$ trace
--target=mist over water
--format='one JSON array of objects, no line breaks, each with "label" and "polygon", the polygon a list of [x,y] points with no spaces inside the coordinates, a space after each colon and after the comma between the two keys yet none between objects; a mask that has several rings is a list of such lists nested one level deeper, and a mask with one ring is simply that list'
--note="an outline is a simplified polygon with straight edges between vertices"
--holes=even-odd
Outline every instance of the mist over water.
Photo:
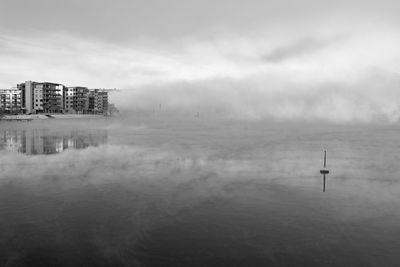
[{"label": "mist over water", "polygon": [[[151,112],[131,117],[91,120],[50,120],[25,123],[11,122],[0,122],[0,266],[277,266],[397,266],[400,259],[398,254],[400,226],[398,149],[400,141],[398,124],[380,125],[368,124],[348,125],[261,121],[241,122],[180,115],[174,116]],[[319,173],[325,148],[328,152],[327,166],[331,172],[327,177],[327,192],[322,193],[322,178]]]}]

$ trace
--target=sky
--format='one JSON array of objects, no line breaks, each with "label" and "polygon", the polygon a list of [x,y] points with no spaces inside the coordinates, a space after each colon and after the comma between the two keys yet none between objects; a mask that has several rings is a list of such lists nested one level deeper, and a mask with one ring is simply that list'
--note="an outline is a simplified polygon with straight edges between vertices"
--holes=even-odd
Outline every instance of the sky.
[{"label": "sky", "polygon": [[55,0],[0,0],[0,88],[8,88],[26,80],[59,82],[69,86],[81,85],[91,88],[118,88],[123,90],[112,99],[123,110],[151,110],[161,103],[164,109],[175,111],[200,111],[207,114],[216,114],[234,118],[256,120],[267,118],[282,120],[321,120],[333,122],[397,122],[400,117],[400,3],[393,1],[350,0],[344,1],[305,0],[301,1],[239,0],[168,0],[59,1]]}]

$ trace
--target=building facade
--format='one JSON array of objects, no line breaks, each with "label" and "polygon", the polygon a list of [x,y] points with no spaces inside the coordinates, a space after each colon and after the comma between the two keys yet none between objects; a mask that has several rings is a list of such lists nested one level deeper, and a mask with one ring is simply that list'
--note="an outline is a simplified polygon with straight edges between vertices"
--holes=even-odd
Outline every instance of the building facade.
[{"label": "building facade", "polygon": [[16,88],[12,88],[10,89],[0,89],[0,114],[17,114],[21,112],[21,91]]},{"label": "building facade", "polygon": [[100,89],[93,89],[89,91],[88,100],[88,111],[89,113],[98,114],[103,114],[107,113],[108,109],[108,92]]},{"label": "building facade", "polygon": [[84,114],[88,113],[88,109],[89,101],[88,102],[89,89],[86,87],[68,87],[64,92],[63,96],[64,98],[64,111],[67,113]]},{"label": "building facade", "polygon": [[43,112],[48,113],[63,113],[63,91],[65,90],[65,86],[64,86],[60,84],[52,83],[44,82],[46,83],[42,83],[43,87]]},{"label": "building facade", "polygon": [[26,81],[26,82],[18,84],[16,88],[0,90],[0,113],[13,113],[18,114],[23,113],[27,114],[50,113],[92,114],[109,114],[108,89],[90,89],[81,86],[69,87],[57,83]]},{"label": "building facade", "polygon": [[76,99],[76,91],[75,87],[67,87],[65,91],[63,92],[64,104],[64,112],[67,113],[76,113],[75,109],[74,108],[74,103]]},{"label": "building facade", "polygon": [[56,83],[44,82],[39,82],[27,81],[24,83],[18,84],[17,88],[21,91],[21,105],[22,109],[26,114],[47,113],[62,113],[64,104],[63,92],[66,87],[61,84]]}]

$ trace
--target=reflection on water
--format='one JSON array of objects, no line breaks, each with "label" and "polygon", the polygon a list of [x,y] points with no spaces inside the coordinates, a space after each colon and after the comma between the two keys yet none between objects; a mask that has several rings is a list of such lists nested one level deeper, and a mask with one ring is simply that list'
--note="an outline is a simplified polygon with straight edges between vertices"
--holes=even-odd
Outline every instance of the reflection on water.
[{"label": "reflection on water", "polygon": [[92,146],[96,146],[107,143],[108,134],[106,130],[86,131],[80,130],[56,132],[49,131],[48,129],[36,129],[32,128],[30,129],[6,130],[0,132],[0,150],[5,150],[13,152],[23,153],[29,155],[52,154],[60,153],[68,149],[83,149]]},{"label": "reflection on water", "polygon": [[[95,130],[87,130],[88,124],[75,122],[75,125],[53,121],[46,131],[43,124],[16,125],[0,125],[1,138],[4,149],[23,153],[0,153],[0,266],[400,266],[400,170],[398,152],[400,143],[400,127],[331,126],[282,124],[202,124],[154,123],[154,126],[136,127],[125,123],[123,125],[90,124]],[[330,156],[328,166],[331,172],[327,180],[328,189],[324,194],[321,189],[321,153],[327,147]],[[49,156],[26,156],[28,153],[57,153],[67,148],[82,148],[107,142],[107,145],[80,150],[67,149],[65,152]]]}]

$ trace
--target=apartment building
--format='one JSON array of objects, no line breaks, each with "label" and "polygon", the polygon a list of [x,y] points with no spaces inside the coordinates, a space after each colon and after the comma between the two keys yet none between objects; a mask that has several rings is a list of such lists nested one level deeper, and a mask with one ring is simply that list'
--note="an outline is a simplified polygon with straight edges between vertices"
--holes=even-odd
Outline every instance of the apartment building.
[{"label": "apartment building", "polygon": [[21,91],[16,88],[13,88],[9,89],[0,89],[0,114],[15,114],[20,113],[21,109]]},{"label": "apartment building", "polygon": [[76,86],[78,87],[69,87],[65,90],[63,95],[64,99],[64,111],[67,113],[84,114],[88,112],[88,99],[89,89],[86,87],[82,87]]},{"label": "apartment building", "polygon": [[88,100],[88,111],[89,113],[93,113],[102,114],[107,112],[108,110],[108,92],[105,91],[100,89],[94,89],[89,91]]},{"label": "apartment building", "polygon": [[90,89],[81,86],[67,87],[61,84],[48,82],[42,82],[26,81],[26,82],[18,84],[16,88],[8,89],[0,89],[0,113],[17,114],[23,113],[27,114],[50,113],[95,114],[105,114],[109,112],[108,93],[108,89]]},{"label": "apartment building", "polygon": [[67,88],[61,84],[56,83],[44,82],[39,82],[27,81],[24,83],[18,84],[17,88],[21,91],[21,105],[22,109],[26,114],[45,113],[62,113],[64,104],[63,91]]},{"label": "apartment building", "polygon": [[88,99],[89,89],[85,87],[76,87],[76,99],[74,103],[74,109],[75,109],[77,113],[87,113],[88,107]]},{"label": "apartment building", "polygon": [[65,91],[63,92],[64,106],[63,108],[65,113],[76,113],[75,109],[74,108],[74,103],[76,100],[76,87],[67,87]]}]

